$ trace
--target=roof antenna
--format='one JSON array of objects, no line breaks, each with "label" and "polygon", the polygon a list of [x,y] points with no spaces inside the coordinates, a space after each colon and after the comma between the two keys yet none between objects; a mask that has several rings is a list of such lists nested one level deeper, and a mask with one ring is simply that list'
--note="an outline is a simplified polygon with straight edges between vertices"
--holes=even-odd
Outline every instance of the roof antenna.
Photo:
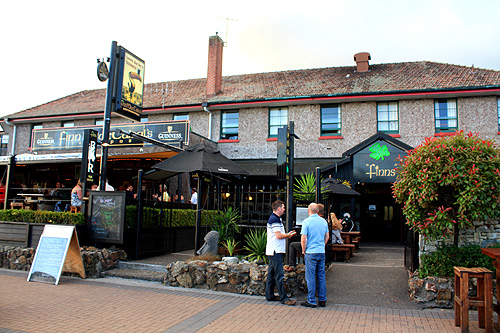
[{"label": "roof antenna", "polygon": [[227,41],[223,42],[224,47],[227,47],[228,33],[228,27],[229,21],[233,21],[237,22],[238,20],[233,19],[226,17],[220,17],[218,18],[226,20],[226,36],[225,40]]}]

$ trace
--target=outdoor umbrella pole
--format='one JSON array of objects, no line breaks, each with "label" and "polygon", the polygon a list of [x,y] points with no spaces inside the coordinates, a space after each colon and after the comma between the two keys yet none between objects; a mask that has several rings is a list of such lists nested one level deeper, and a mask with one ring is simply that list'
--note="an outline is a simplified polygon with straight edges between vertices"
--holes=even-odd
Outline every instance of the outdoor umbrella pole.
[{"label": "outdoor umbrella pole", "polygon": [[198,188],[198,198],[196,208],[196,223],[195,238],[194,255],[196,256],[197,252],[199,248],[200,241],[201,223],[201,209],[202,205],[201,203],[203,199],[202,180],[202,174],[198,172],[198,180],[197,184]]}]

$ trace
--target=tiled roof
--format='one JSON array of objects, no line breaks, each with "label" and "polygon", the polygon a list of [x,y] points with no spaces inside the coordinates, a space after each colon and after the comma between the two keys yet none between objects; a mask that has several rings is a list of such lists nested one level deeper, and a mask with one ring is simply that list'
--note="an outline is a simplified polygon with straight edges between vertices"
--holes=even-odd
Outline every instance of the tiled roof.
[{"label": "tiled roof", "polygon": [[[203,102],[220,103],[304,97],[336,96],[364,94],[374,94],[398,92],[413,92],[451,89],[455,90],[477,88],[500,87],[500,71],[431,62],[415,62],[380,64],[370,65],[370,72],[357,73],[354,66],[311,69],[228,76],[222,78],[222,93],[211,98],[207,98],[205,93],[206,79],[195,79],[146,84],[144,96],[144,108],[155,108],[190,105],[199,105]],[[97,112],[104,110],[105,98],[105,88],[96,90],[87,90],[13,114],[11,119],[41,116]]]}]

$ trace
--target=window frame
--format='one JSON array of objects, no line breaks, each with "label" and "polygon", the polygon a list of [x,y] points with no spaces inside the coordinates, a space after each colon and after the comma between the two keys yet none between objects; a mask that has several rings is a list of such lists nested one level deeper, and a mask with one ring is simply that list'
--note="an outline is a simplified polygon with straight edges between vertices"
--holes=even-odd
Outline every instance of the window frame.
[{"label": "window frame", "polygon": [[[219,136],[220,140],[239,140],[239,110],[228,110],[226,111],[222,111],[221,113],[220,128],[220,134]],[[234,126],[224,126],[224,116],[230,114],[237,114],[237,116],[236,127]],[[223,134],[224,129],[233,129],[236,128],[236,133],[236,134],[233,133],[224,137],[225,134]],[[236,138],[233,137],[236,136]]]},{"label": "window frame", "polygon": [[497,99],[497,106],[498,122],[498,130],[500,135],[500,97],[498,98]]},{"label": "window frame", "polygon": [[10,137],[10,136],[11,135],[3,133],[5,134],[1,134],[0,139],[0,148],[4,148],[7,149],[9,143]]},{"label": "window frame", "polygon": [[[174,113],[172,116],[172,120],[189,120],[189,113]],[[183,116],[187,117],[183,119],[176,119],[176,117],[181,117]]]},{"label": "window frame", "polygon": [[[436,133],[441,133],[454,132],[458,130],[458,104],[456,98],[446,98],[442,99],[434,99],[434,125]],[[455,116],[450,116],[448,111],[452,110],[447,106],[446,110],[447,116],[442,116],[436,117],[437,112],[442,109],[437,109],[437,105],[444,102],[448,105],[450,101],[454,101],[454,106]],[[447,121],[445,122],[455,121],[457,126],[438,127],[437,125],[438,121]]]},{"label": "window frame", "polygon": [[[268,111],[268,138],[275,138],[277,139],[278,128],[288,125],[288,119],[289,115],[288,111],[288,107],[270,107]],[[276,118],[278,119],[283,118],[283,115],[273,116],[272,115],[273,112],[283,112],[281,111],[286,111],[286,118],[285,123],[273,124],[272,123],[272,118]],[[272,130],[272,129],[276,129],[276,134],[271,134]]]},{"label": "window frame", "polygon": [[[382,102],[377,102],[377,131],[382,132],[388,134],[399,134],[399,101],[384,101]],[[391,113],[395,113],[390,108],[390,106],[395,104],[396,108],[395,115],[396,113],[396,120],[390,120]],[[387,113],[387,120],[380,120],[382,111]],[[383,111],[379,109],[384,103],[387,107],[387,111]],[[388,129],[386,130],[381,129],[380,126],[382,124],[386,124]],[[391,129],[391,124],[396,124],[397,129]]]},{"label": "window frame", "polygon": [[[336,103],[332,104],[325,104],[320,106],[320,134],[322,137],[329,136],[341,136],[342,134],[342,108],[341,103]],[[324,116],[324,112],[323,111],[328,108],[331,109],[336,107],[338,111],[337,116],[338,114],[338,122],[325,122]],[[334,130],[327,131],[322,128],[328,124],[338,124],[338,128],[336,133],[333,133]]]}]

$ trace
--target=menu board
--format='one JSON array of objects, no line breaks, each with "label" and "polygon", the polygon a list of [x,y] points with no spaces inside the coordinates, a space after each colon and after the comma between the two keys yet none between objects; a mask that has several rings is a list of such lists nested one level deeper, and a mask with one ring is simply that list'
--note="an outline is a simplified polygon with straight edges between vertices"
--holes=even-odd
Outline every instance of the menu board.
[{"label": "menu board", "polygon": [[296,207],[296,226],[302,226],[304,220],[309,217],[308,211],[308,207]]},{"label": "menu board", "polygon": [[89,240],[101,242],[123,244],[123,235],[125,216],[125,212],[126,196],[125,192],[109,191],[91,191],[89,200],[90,204],[90,209],[88,229]]},{"label": "menu board", "polygon": [[35,255],[28,277],[28,281],[44,282],[58,284],[62,271],[78,273],[83,278],[85,278],[85,273],[76,231],[74,226],[46,225],[42,234],[36,250]]}]

